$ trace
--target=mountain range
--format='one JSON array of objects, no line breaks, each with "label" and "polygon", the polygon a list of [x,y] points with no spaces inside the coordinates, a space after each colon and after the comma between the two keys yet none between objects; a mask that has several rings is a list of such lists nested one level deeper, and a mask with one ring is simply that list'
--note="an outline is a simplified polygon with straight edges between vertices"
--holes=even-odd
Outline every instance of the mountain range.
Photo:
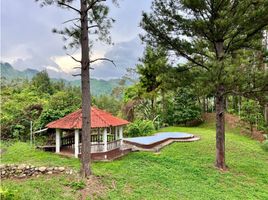
[{"label": "mountain range", "polygon": [[[8,81],[14,80],[19,78],[20,79],[29,79],[29,80],[39,72],[38,70],[28,68],[22,71],[15,69],[11,64],[2,62],[0,63],[1,75],[1,80],[4,79]],[[91,78],[91,91],[93,96],[107,95],[111,94],[113,89],[118,86],[120,79],[114,79],[106,80]],[[75,86],[80,86],[80,80],[72,80],[60,79],[52,78],[53,81],[62,80],[65,82]]]}]

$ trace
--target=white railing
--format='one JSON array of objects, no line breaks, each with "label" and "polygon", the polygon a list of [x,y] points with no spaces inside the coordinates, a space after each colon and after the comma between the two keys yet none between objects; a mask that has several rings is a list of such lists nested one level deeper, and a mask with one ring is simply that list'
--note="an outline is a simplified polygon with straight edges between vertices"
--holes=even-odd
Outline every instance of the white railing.
[{"label": "white railing", "polygon": [[97,144],[91,144],[91,153],[103,152],[104,150],[104,144],[103,143],[99,143]]},{"label": "white railing", "polygon": [[[105,151],[104,150],[104,143],[91,143],[91,153],[96,153]],[[109,151],[120,147],[120,140],[114,140],[116,141],[107,142],[107,151]],[[81,153],[82,143],[80,143],[79,146],[79,154]]]},{"label": "white railing", "polygon": [[117,148],[120,147],[120,140],[117,140],[109,142],[107,144],[107,150],[109,151]]}]

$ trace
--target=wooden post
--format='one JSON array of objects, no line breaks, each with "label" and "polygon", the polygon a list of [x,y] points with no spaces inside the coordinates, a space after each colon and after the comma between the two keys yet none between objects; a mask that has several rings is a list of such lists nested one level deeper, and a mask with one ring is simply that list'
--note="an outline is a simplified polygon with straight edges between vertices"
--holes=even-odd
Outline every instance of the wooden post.
[{"label": "wooden post", "polygon": [[56,129],[56,153],[60,153],[61,139],[61,130],[60,129]]},{"label": "wooden post", "polygon": [[74,144],[75,148],[75,157],[78,158],[79,150],[79,129],[75,129],[75,146]]},{"label": "wooden post", "polygon": [[107,128],[104,128],[103,133],[103,139],[104,147],[103,151],[106,152],[107,150]]},{"label": "wooden post", "polygon": [[118,138],[118,127],[115,127],[115,140],[119,139]]}]

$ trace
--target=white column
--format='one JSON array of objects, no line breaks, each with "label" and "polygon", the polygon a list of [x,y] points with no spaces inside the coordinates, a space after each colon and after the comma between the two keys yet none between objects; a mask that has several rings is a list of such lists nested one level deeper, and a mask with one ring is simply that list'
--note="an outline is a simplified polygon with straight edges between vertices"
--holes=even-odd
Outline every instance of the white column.
[{"label": "white column", "polygon": [[103,137],[104,149],[103,149],[106,153],[107,149],[107,128],[104,128],[103,135]]},{"label": "white column", "polygon": [[123,144],[123,127],[121,127],[123,126],[119,127],[119,132],[120,146],[124,145]]},{"label": "white column", "polygon": [[61,130],[60,129],[56,129],[56,153],[60,153],[61,138]]},{"label": "white column", "polygon": [[79,129],[75,129],[75,157],[78,158],[79,150]]}]

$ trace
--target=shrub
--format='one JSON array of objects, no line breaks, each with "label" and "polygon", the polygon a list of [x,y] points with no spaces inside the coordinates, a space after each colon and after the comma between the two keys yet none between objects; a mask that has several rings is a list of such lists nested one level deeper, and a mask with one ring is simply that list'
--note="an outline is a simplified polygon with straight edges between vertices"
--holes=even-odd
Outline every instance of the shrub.
[{"label": "shrub", "polygon": [[15,190],[6,189],[0,188],[0,199],[3,200],[16,200],[20,199],[18,195],[18,192]]},{"label": "shrub", "polygon": [[150,135],[155,129],[153,122],[154,121],[146,120],[135,120],[134,122],[128,125],[126,130],[127,136],[133,137],[142,136]]},{"label": "shrub", "polygon": [[264,135],[264,136],[266,140],[262,143],[261,147],[263,147],[261,148],[268,152],[268,135]]},{"label": "shrub", "polygon": [[263,142],[261,146],[263,150],[268,152],[268,140],[267,140]]},{"label": "shrub", "polygon": [[200,120],[201,118],[201,110],[199,106],[198,105],[197,97],[193,91],[189,88],[178,88],[176,95],[175,93],[174,104],[172,110],[172,124],[176,124],[177,125],[182,124],[187,125],[187,121],[188,122],[195,120]]},{"label": "shrub", "polygon": [[249,100],[245,102],[244,102],[241,109],[241,119],[249,124],[250,128],[250,132],[252,136],[253,132],[253,128],[254,128],[257,121],[261,121],[262,116],[260,111],[261,109],[260,104],[257,102],[253,100]]},{"label": "shrub", "polygon": [[84,181],[80,180],[82,181],[79,181],[75,182],[77,181],[71,182],[66,184],[66,186],[68,186],[75,190],[80,190],[84,189],[86,185]]}]

